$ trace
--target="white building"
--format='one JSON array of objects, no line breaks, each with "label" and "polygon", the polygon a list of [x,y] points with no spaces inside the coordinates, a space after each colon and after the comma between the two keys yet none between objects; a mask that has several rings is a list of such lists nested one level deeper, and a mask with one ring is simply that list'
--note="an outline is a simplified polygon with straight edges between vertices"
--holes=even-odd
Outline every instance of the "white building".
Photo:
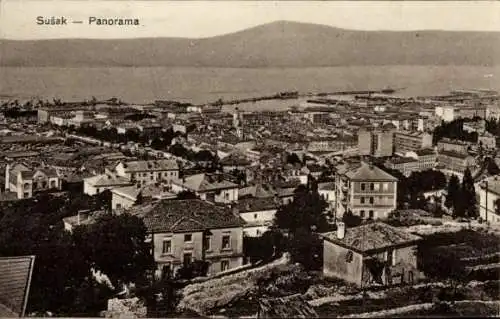
[{"label": "white building", "polygon": [[243,229],[244,236],[254,237],[258,237],[268,230],[272,224],[277,210],[280,204],[279,200],[272,197],[262,198],[252,198],[240,199],[236,205],[236,208],[240,216],[246,223]]},{"label": "white building", "polygon": [[476,187],[479,194],[479,214],[482,219],[489,222],[494,223],[500,223],[500,215],[498,214],[499,208],[496,201],[500,199],[500,176],[498,175],[487,178]]},{"label": "white building", "polygon": [[159,160],[140,161],[120,162],[115,168],[116,174],[119,176],[124,177],[140,186],[158,183],[159,182],[170,182],[179,178],[179,167],[176,161],[171,159],[161,159]]},{"label": "white building", "polygon": [[207,174],[203,173],[185,177],[181,180],[175,180],[171,182],[172,192],[177,193],[184,191],[189,191],[193,192],[203,200],[206,200],[221,203],[229,203],[238,201],[238,185],[227,180],[225,180],[221,174]]},{"label": "white building", "polygon": [[107,172],[107,173],[94,176],[84,179],[84,193],[91,196],[98,194],[106,190],[110,190],[118,187],[129,186],[133,184],[128,178],[120,176]]}]

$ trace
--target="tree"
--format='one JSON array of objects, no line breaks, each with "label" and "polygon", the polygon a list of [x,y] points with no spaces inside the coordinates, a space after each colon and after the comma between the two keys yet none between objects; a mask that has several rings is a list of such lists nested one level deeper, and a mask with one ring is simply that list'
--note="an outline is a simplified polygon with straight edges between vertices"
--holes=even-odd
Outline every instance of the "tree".
[{"label": "tree", "polygon": [[265,232],[259,237],[244,237],[244,251],[247,258],[253,263],[261,260],[267,262],[275,257],[279,257],[282,253],[284,248],[285,242],[283,237],[281,233],[272,229]]},{"label": "tree", "polygon": [[186,190],[180,191],[177,195],[176,199],[180,200],[197,199],[198,199],[198,197],[194,192]]},{"label": "tree", "polygon": [[317,191],[313,192],[302,184],[295,191],[294,200],[286,205],[279,208],[275,216],[274,223],[279,229],[294,233],[297,229],[302,228],[310,229],[314,228],[318,231],[321,232],[326,230],[328,224],[324,212],[328,206],[325,200],[321,197]]},{"label": "tree", "polygon": [[472,177],[471,172],[469,168],[467,168],[464,173],[462,184],[461,195],[462,200],[464,207],[466,217],[477,217],[476,196],[474,181]]},{"label": "tree", "polygon": [[301,263],[305,267],[309,269],[316,268],[319,262],[321,262],[322,242],[318,237],[316,232],[324,232],[329,230],[329,225],[327,221],[325,211],[327,207],[327,203],[319,194],[316,188],[312,182],[308,187],[301,186],[297,188],[294,194],[294,199],[291,203],[280,207],[276,213],[274,220],[275,227],[289,235],[289,239],[287,249],[290,253],[294,261]]},{"label": "tree", "polygon": [[177,272],[176,275],[177,280],[178,279],[185,279],[189,280],[198,277],[203,277],[207,275],[209,264],[208,262],[200,260],[195,260],[192,262],[184,264]]},{"label": "tree", "polygon": [[286,158],[286,162],[293,165],[296,164],[302,164],[301,160],[300,159],[296,153],[290,153],[292,154],[288,154]]},{"label": "tree", "polygon": [[154,266],[154,262],[153,257],[150,252],[149,244],[145,243],[146,233],[146,228],[142,220],[127,213],[118,216],[107,214],[98,219],[96,223],[83,226],[78,226],[74,231],[74,236],[77,247],[81,250],[86,257],[89,263],[94,269],[99,270],[108,276],[114,285],[121,284],[136,283],[141,282],[145,278],[147,271],[152,270]]},{"label": "tree", "polygon": [[450,179],[448,183],[447,189],[447,193],[445,202],[445,206],[449,209],[455,209],[456,206],[460,196],[460,190],[461,190],[459,178],[455,175],[453,174]]},{"label": "tree", "polygon": [[355,227],[361,225],[362,221],[361,217],[353,214],[349,209],[342,217],[342,221],[344,222],[346,227]]}]

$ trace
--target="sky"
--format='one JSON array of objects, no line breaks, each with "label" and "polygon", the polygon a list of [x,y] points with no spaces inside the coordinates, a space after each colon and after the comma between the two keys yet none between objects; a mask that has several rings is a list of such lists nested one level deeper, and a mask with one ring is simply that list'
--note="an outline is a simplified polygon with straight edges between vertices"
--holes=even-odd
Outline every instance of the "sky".
[{"label": "sky", "polygon": [[[11,39],[96,38],[174,37],[203,38],[229,33],[266,23],[281,20],[323,24],[341,28],[360,30],[423,30],[500,31],[500,2],[492,1],[400,1],[317,1],[142,1],[83,0],[79,1],[55,0],[0,0],[0,38]],[[89,25],[88,21],[91,16],[98,18],[137,18],[140,22],[140,26],[103,26]],[[49,17],[65,16],[69,21],[83,21],[82,25],[70,23],[63,26],[43,26],[35,24],[38,16]]]}]

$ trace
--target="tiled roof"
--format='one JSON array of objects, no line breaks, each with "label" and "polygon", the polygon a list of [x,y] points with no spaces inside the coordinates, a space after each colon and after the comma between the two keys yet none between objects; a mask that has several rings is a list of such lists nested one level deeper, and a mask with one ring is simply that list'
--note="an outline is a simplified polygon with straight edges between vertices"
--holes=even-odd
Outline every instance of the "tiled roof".
[{"label": "tiled roof", "polygon": [[139,161],[124,162],[124,167],[127,172],[149,171],[170,170],[178,170],[179,168],[177,162],[174,160],[166,159],[161,160]]},{"label": "tiled roof", "polygon": [[24,315],[26,297],[27,297],[26,293],[28,290],[31,283],[31,278],[35,257],[33,256],[20,256],[16,257],[0,257],[0,317],[12,317],[12,314],[20,317]]},{"label": "tiled roof", "polygon": [[172,198],[176,197],[176,195],[172,193],[165,191],[163,185],[158,186],[154,184],[149,184],[151,185],[146,185],[140,188],[135,185],[128,186],[116,188],[110,192],[124,196],[133,200],[137,199],[137,197],[140,193],[144,197],[150,197],[159,196],[163,197]]},{"label": "tiled roof", "polygon": [[358,165],[356,165],[350,169],[346,170],[344,174],[352,180],[372,181],[396,181],[398,179],[379,168],[373,165],[368,164],[363,162]]},{"label": "tiled roof", "polygon": [[178,232],[199,231],[211,229],[241,227],[245,224],[241,218],[233,214],[230,208],[215,205],[198,199],[191,200],[163,200],[147,205],[139,206],[133,209],[131,213],[139,217],[142,217],[149,232]]},{"label": "tiled roof", "polygon": [[131,183],[128,179],[124,177],[118,176],[115,174],[108,173],[104,174],[98,175],[92,177],[86,178],[83,180],[94,187],[103,186],[124,185],[130,185]]},{"label": "tiled roof", "polygon": [[274,197],[258,198],[251,198],[239,199],[236,205],[239,213],[248,212],[253,212],[260,211],[277,209],[279,205],[276,202]]},{"label": "tiled roof", "polygon": [[202,173],[186,177],[182,180],[178,181],[173,181],[173,183],[179,184],[193,191],[198,192],[204,192],[220,190],[220,189],[237,188],[238,185],[222,178],[220,179],[214,175]]},{"label": "tiled roof", "polygon": [[405,231],[381,222],[377,222],[351,228],[346,227],[344,239],[338,239],[337,236],[336,231],[323,234],[324,238],[329,241],[359,252],[367,252],[404,244],[409,244],[419,240],[422,238]]}]

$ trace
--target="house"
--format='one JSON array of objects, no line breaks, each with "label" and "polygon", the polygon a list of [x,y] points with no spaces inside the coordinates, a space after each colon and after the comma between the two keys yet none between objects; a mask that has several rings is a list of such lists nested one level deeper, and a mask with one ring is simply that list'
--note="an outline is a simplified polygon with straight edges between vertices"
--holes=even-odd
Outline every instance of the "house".
[{"label": "house", "polygon": [[479,195],[479,214],[480,218],[491,223],[500,224],[500,214],[498,214],[500,207],[498,207],[497,202],[500,198],[500,179],[498,175],[487,178],[478,185],[480,186],[476,188]]},{"label": "house", "polygon": [[182,191],[191,191],[198,195],[201,199],[221,203],[230,203],[238,200],[238,185],[230,181],[226,180],[222,174],[214,174],[203,173],[187,176],[180,180],[175,180],[171,182],[172,190],[174,193],[178,193]]},{"label": "house", "polygon": [[176,194],[174,194],[168,191],[169,186],[165,185],[156,185],[150,184],[142,187],[138,187],[137,185],[133,185],[116,188],[111,190],[112,196],[112,209],[114,210],[127,209],[138,203],[142,202],[146,202],[154,200],[168,199],[172,199],[176,198]]},{"label": "house", "polygon": [[301,294],[292,295],[278,298],[259,298],[259,309],[257,315],[257,319],[264,318],[315,318],[319,317],[314,309]]},{"label": "house", "polygon": [[250,197],[251,198],[240,199],[235,205],[235,209],[241,217],[246,223],[243,230],[245,236],[254,237],[260,236],[268,230],[269,226],[271,226],[276,212],[280,204],[279,199],[275,197],[258,198]]},{"label": "house", "polygon": [[348,211],[363,218],[387,218],[388,214],[396,208],[397,196],[397,178],[391,175],[379,168],[371,164],[362,162],[355,164],[349,164],[339,167],[335,178],[336,198],[337,200],[335,213],[336,219],[341,218]]},{"label": "house", "polygon": [[221,163],[223,172],[230,172],[234,170],[244,171],[249,165],[250,167],[251,162],[244,157],[243,155],[239,155],[238,153],[233,153],[228,156],[227,156],[220,160],[220,165]]},{"label": "house", "polygon": [[179,178],[179,167],[176,161],[171,159],[160,159],[158,160],[120,162],[115,168],[116,174],[142,186],[144,185],[153,184],[163,181],[170,182]]},{"label": "house", "polygon": [[129,179],[110,172],[105,172],[107,173],[85,178],[84,177],[83,183],[84,189],[84,193],[91,196],[98,194],[106,190],[112,190],[110,189],[121,187],[133,185],[133,183]]},{"label": "house", "polygon": [[324,242],[323,272],[325,276],[336,277],[363,287],[375,284],[389,284],[403,282],[414,282],[418,275],[416,249],[420,237],[405,231],[380,222],[375,222],[352,228],[346,228],[344,223],[338,223],[337,231],[322,234]]},{"label": "house", "polygon": [[5,191],[16,193],[18,199],[30,198],[38,191],[43,191],[53,189],[61,189],[61,180],[54,169],[47,169],[41,168],[35,169],[31,169],[22,164],[15,164],[13,165],[7,164],[5,170]]},{"label": "house", "polygon": [[496,144],[497,139],[495,136],[488,132],[486,132],[478,136],[478,144],[482,146],[483,148],[488,149],[495,150],[497,146],[497,142]]},{"label": "house", "polygon": [[143,219],[151,240],[154,258],[157,265],[157,275],[161,276],[167,273],[174,272],[183,265],[198,260],[207,261],[209,265],[208,274],[211,275],[243,265],[243,227],[245,223],[239,216],[234,215],[231,209],[200,200],[163,200],[150,204],[134,207],[131,213]]}]

